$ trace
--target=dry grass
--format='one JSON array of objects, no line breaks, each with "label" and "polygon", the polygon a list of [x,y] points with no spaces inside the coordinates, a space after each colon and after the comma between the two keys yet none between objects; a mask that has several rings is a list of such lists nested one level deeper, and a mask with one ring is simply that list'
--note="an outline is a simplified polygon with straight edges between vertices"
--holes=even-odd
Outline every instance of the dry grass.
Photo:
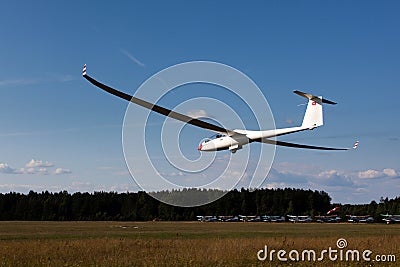
[{"label": "dry grass", "polygon": [[[255,254],[266,245],[272,249],[298,250],[309,249],[320,251],[329,247],[336,248],[336,240],[341,237],[347,239],[349,249],[370,249],[376,254],[396,254],[396,259],[400,260],[400,225],[390,225],[376,224],[372,225],[336,224],[293,224],[247,223],[205,223],[163,222],[128,223],[116,222],[0,222],[0,266],[7,266],[278,266],[281,262],[259,262]],[[320,266],[369,266],[364,262],[338,262],[334,263],[326,261]],[[315,262],[289,262],[285,265],[306,266],[315,266]],[[379,264],[370,266],[397,266],[397,263]]]}]

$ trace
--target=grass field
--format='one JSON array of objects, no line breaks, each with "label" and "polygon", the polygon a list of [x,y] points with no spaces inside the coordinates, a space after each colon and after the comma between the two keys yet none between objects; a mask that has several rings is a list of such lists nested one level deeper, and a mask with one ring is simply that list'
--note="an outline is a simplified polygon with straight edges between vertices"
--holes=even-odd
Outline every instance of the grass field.
[{"label": "grass field", "polygon": [[[278,266],[282,265],[289,266],[398,266],[400,259],[400,225],[370,224],[351,224],[345,223],[335,224],[249,223],[211,223],[189,222],[17,222],[0,222],[0,266],[7,266]],[[357,249],[361,251],[368,249],[372,251],[371,260],[377,255],[395,255],[397,262],[388,263],[359,261],[330,261],[326,253],[324,262],[290,261],[285,263],[278,260],[275,252],[273,261],[259,261],[256,253],[267,245],[269,249],[291,251],[316,250],[318,259],[321,251],[330,247],[337,250],[336,241],[340,238],[346,238],[348,246],[342,251]]]}]

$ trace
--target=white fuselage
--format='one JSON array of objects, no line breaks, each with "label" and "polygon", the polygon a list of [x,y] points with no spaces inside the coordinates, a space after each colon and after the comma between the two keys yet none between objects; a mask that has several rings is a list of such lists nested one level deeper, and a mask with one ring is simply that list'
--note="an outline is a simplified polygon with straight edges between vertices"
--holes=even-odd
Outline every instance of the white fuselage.
[{"label": "white fuselage", "polygon": [[259,140],[265,138],[269,138],[287,134],[301,131],[306,130],[311,130],[315,127],[310,127],[298,126],[300,127],[295,127],[279,129],[271,130],[260,131],[242,130],[235,129],[234,132],[237,134],[229,135],[218,135],[213,139],[209,139],[201,143],[198,148],[199,151],[213,151],[228,150],[235,152],[243,147],[243,146],[256,140]]}]

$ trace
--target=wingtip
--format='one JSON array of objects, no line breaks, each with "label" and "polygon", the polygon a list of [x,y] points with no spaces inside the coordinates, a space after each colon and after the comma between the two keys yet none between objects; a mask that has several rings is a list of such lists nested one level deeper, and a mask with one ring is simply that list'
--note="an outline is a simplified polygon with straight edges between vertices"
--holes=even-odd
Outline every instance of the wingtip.
[{"label": "wingtip", "polygon": [[86,64],[84,64],[82,72],[82,76],[86,76]]},{"label": "wingtip", "polygon": [[359,142],[358,140],[354,143],[353,148],[353,149],[357,149]]}]

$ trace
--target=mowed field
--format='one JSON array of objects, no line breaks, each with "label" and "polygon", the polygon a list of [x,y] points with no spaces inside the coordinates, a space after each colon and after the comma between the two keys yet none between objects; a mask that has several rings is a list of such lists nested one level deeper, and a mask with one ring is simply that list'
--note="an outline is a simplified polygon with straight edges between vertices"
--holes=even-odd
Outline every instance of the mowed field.
[{"label": "mowed field", "polygon": [[[400,262],[400,225],[370,224],[326,224],[310,223],[306,224],[280,223],[236,223],[164,222],[13,222],[0,222],[0,266],[282,266],[398,266]],[[257,252],[267,245],[269,250],[284,250],[288,253],[292,250],[300,251],[300,258],[302,250],[315,250],[319,258],[321,250],[338,249],[336,243],[339,238],[345,238],[348,246],[342,250],[357,249],[361,252],[367,249],[372,251],[371,260],[377,255],[395,255],[397,261],[386,263],[374,261],[330,261],[326,254],[323,262],[293,261],[289,259],[287,263],[278,260],[275,252],[272,263],[269,259],[262,261],[257,260]]]}]

